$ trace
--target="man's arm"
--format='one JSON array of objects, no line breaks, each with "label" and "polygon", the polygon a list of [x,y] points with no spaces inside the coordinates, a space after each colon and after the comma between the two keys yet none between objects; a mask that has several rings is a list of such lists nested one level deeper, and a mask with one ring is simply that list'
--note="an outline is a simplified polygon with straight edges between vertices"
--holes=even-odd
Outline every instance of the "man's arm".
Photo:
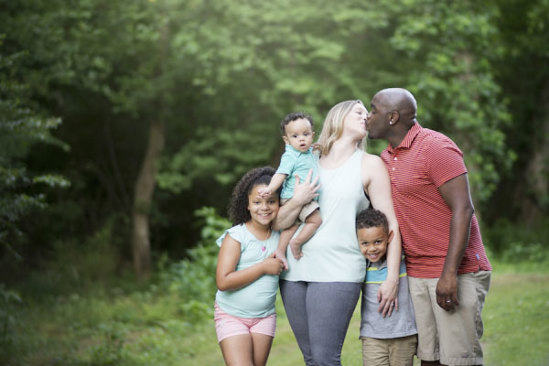
[{"label": "man's arm", "polygon": [[469,241],[471,222],[474,211],[474,207],[470,195],[468,177],[466,173],[448,181],[439,187],[439,191],[452,213],[450,225],[450,236],[447,254],[441,276],[437,284],[436,292],[438,305],[447,311],[453,310],[459,303],[457,292],[458,287],[457,282],[457,272],[463,258],[464,253]]}]

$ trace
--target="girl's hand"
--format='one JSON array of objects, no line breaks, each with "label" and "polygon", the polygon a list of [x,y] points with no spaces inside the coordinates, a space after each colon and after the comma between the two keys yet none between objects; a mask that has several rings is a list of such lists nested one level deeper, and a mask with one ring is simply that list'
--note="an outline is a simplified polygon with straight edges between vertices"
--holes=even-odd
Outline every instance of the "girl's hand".
[{"label": "girl's hand", "polygon": [[379,304],[378,311],[381,313],[382,317],[391,316],[393,310],[398,311],[398,281],[391,281],[387,278],[381,285],[378,291],[377,298]]},{"label": "girl's hand", "polygon": [[283,270],[288,270],[288,264],[285,253],[281,250],[278,247],[274,253],[276,258],[280,259],[283,263]]},{"label": "girl's hand", "polygon": [[262,262],[265,275],[266,274],[275,275],[279,275],[282,271],[284,267],[284,264],[282,260],[278,258],[275,258],[275,253],[274,251],[271,255]]}]

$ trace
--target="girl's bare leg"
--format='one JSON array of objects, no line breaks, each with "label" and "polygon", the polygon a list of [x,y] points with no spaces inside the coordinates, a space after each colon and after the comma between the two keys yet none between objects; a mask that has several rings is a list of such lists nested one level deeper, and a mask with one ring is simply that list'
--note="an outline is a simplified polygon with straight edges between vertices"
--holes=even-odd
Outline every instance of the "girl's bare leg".
[{"label": "girl's bare leg", "polygon": [[226,338],[220,342],[220,346],[226,366],[254,366],[254,359],[253,361],[254,353],[253,344],[251,335],[247,334],[248,335],[238,335]]},{"label": "girl's bare leg", "polygon": [[265,366],[270,352],[273,339],[273,337],[264,334],[256,333],[251,333],[252,340],[253,346],[253,358],[254,366]]}]

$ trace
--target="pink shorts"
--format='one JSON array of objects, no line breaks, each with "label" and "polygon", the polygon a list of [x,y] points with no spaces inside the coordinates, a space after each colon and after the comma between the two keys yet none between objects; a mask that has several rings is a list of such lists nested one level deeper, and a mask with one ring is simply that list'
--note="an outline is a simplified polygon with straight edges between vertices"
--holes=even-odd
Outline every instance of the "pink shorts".
[{"label": "pink shorts", "polygon": [[214,317],[217,336],[219,342],[228,337],[253,333],[265,334],[274,338],[276,327],[276,313],[262,318],[244,318],[236,317],[226,313],[215,303],[214,308]]}]

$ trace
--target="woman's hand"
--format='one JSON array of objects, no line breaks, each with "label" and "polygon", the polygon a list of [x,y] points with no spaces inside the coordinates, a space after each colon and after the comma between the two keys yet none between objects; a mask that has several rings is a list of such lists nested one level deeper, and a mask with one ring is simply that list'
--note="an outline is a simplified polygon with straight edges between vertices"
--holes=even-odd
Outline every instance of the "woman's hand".
[{"label": "woman's hand", "polygon": [[310,169],[304,181],[302,183],[299,176],[296,173],[295,178],[294,193],[292,199],[297,205],[302,206],[306,204],[315,198],[319,195],[317,192],[319,188],[318,182],[319,178],[318,175],[312,182],[311,180],[313,171],[314,170]]},{"label": "woman's hand", "polygon": [[382,317],[391,316],[393,310],[398,311],[398,280],[390,280],[388,277],[381,285],[378,291],[377,298],[379,304],[378,311],[381,313]]}]

